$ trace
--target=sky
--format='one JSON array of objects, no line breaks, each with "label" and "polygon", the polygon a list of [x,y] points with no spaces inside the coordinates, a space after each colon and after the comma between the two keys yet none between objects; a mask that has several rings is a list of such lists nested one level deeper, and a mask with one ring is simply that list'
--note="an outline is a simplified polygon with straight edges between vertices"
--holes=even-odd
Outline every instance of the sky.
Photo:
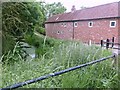
[{"label": "sky", "polygon": [[63,5],[64,6],[68,9],[67,10],[66,12],[70,12],[71,10],[71,8],[74,4],[76,8],[76,10],[77,10],[81,9],[79,8],[83,6],[86,7],[91,7],[95,6],[109,3],[116,2],[120,1],[120,0],[35,0],[38,1],[46,1],[44,2],[48,3],[61,2]]}]

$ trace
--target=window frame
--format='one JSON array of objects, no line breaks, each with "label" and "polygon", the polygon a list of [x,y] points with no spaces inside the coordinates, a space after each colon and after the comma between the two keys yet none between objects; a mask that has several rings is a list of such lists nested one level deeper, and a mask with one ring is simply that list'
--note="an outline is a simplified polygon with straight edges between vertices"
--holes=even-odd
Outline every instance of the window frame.
[{"label": "window frame", "polygon": [[[116,21],[110,21],[110,25],[108,26],[112,27],[116,27]],[[112,22],[114,22],[114,26],[110,26],[112,25]]]},{"label": "window frame", "polygon": [[61,23],[61,26],[64,26],[64,23]]},{"label": "window frame", "polygon": [[60,33],[59,29],[57,32],[58,36]]},{"label": "window frame", "polygon": [[74,27],[78,27],[78,22],[74,22]]},{"label": "window frame", "polygon": [[66,23],[63,24],[65,28],[67,25]]},{"label": "window frame", "polygon": [[[91,21],[89,22],[88,23],[88,27],[93,27],[93,21]],[[91,26],[90,24],[91,23]]]}]

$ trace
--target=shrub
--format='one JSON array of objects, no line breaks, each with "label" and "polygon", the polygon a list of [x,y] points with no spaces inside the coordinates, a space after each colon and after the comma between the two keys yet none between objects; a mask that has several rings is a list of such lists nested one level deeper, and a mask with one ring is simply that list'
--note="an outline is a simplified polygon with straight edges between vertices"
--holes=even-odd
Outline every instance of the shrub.
[{"label": "shrub", "polygon": [[11,64],[15,62],[18,62],[20,60],[25,60],[27,55],[22,49],[20,46],[20,44],[21,43],[17,42],[13,49],[14,50],[9,50],[5,55],[4,53],[1,59],[3,64]]},{"label": "shrub", "polygon": [[37,32],[43,35],[46,35],[45,28],[41,27],[37,28],[39,29],[36,29]]}]

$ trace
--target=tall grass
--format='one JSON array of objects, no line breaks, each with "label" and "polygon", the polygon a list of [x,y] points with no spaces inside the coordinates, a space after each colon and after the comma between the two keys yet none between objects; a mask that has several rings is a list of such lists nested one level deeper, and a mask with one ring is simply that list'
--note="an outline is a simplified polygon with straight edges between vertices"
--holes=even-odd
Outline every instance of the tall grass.
[{"label": "tall grass", "polygon": [[0,83],[1,81],[0,87],[2,87],[2,68],[1,59],[0,62]]},{"label": "tall grass", "polygon": [[[14,64],[4,64],[3,66],[2,83],[3,81],[2,87],[5,87],[13,84],[18,82],[22,82],[26,80],[32,79],[47,74],[62,70],[67,68],[81,64],[97,59],[107,56],[111,55],[111,52],[107,51],[108,50],[103,50],[100,48],[96,46],[88,46],[78,42],[66,42],[61,44],[60,43],[56,49],[52,48],[40,57],[36,59],[32,60],[22,61],[24,60],[18,60],[18,62],[14,62]],[[22,87],[24,88],[117,88],[118,86],[118,73],[112,68],[111,63],[112,59],[108,59],[108,60],[89,66],[61,75],[51,78],[35,83]],[[50,58],[45,58],[49,56],[47,55],[50,55]]]}]

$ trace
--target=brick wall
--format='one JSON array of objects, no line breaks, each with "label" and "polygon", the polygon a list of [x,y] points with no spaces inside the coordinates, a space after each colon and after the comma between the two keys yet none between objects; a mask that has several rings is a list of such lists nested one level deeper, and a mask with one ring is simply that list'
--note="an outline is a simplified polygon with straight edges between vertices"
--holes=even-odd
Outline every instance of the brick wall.
[{"label": "brick wall", "polygon": [[[93,42],[99,43],[101,41],[99,40],[110,38],[115,37],[115,42],[118,42],[118,28],[119,28],[119,31],[120,31],[120,27],[119,27],[118,26],[118,19],[102,19],[98,20],[91,20],[93,23],[93,27],[89,27],[88,24],[91,21],[80,21],[76,23],[79,25],[76,25],[78,26],[73,28],[73,22],[68,22],[62,23],[64,22],[58,23],[49,23],[45,25],[46,27],[46,32],[47,36],[61,39],[65,39],[70,40],[74,38],[76,40],[82,41],[84,42],[88,42],[90,40]],[[110,21],[116,21],[116,27],[110,27]],[[66,23],[66,27],[65,25]],[[120,23],[120,20],[119,21]]]},{"label": "brick wall", "polygon": [[[117,42],[118,36],[118,20],[116,19],[102,19],[100,20],[92,20],[93,24],[93,27],[88,27],[88,23],[91,21],[84,21],[78,22],[78,27],[75,27],[74,31],[75,35],[74,33],[75,37],[74,38],[78,40],[83,40],[81,41],[88,42],[90,39],[92,42],[96,42],[97,43],[101,41],[99,40],[110,38],[115,37],[115,41]],[[110,21],[116,21],[116,27],[110,27]]]},{"label": "brick wall", "polygon": [[[45,25],[46,29],[46,34],[47,36],[61,39],[71,40],[73,37],[73,22],[67,22],[65,23],[53,23],[47,24]],[[66,25],[65,26],[65,24],[66,24]]]},{"label": "brick wall", "polygon": [[120,44],[120,17],[118,20],[118,41]]}]

